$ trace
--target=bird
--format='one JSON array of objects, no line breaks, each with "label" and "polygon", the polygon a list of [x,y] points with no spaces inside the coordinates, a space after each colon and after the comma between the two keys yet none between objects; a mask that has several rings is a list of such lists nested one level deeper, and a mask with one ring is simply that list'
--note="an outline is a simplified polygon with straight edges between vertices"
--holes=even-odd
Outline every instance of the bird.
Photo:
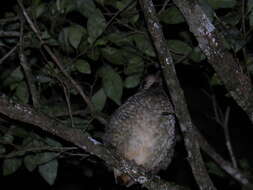
[{"label": "bird", "polygon": [[[126,159],[133,162],[144,169],[151,174],[155,174],[162,170],[166,169],[172,160],[173,156],[176,139],[175,136],[175,126],[176,120],[173,107],[171,102],[158,79],[153,75],[149,75],[145,80],[145,86],[135,94],[126,100],[112,115],[109,121],[103,138],[105,143],[113,146],[120,155],[121,156]],[[116,181],[128,187],[136,182],[129,176],[114,168],[114,174]]]}]

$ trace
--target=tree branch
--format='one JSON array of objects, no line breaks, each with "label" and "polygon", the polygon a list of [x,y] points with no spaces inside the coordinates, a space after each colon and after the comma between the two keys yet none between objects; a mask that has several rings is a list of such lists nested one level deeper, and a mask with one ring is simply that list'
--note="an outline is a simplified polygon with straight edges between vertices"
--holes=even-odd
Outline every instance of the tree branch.
[{"label": "tree branch", "polygon": [[216,190],[206,170],[200,151],[198,142],[195,136],[193,125],[188,110],[183,92],[181,88],[176,74],[175,69],[172,58],[166,44],[166,41],[163,35],[162,29],[157,17],[156,16],[155,9],[152,0],[139,0],[143,10],[148,27],[148,28],[153,40],[153,42],[157,51],[161,66],[162,67],[167,86],[169,90],[175,109],[175,111],[179,121],[181,130],[184,136],[184,140],[188,155],[188,160],[191,166],[193,174],[200,189],[204,189],[209,190],[211,189]]},{"label": "tree branch", "polygon": [[27,85],[29,89],[32,100],[33,106],[36,108],[40,107],[39,106],[39,95],[36,88],[34,77],[32,74],[32,70],[30,64],[28,64],[26,56],[24,50],[25,52],[24,45],[24,19],[22,14],[20,13],[20,31],[19,48],[19,52],[20,64],[23,69],[25,78],[26,78]]},{"label": "tree branch", "polygon": [[206,56],[209,62],[213,67],[220,78],[223,82],[226,88],[230,94],[236,102],[247,114],[253,124],[253,91],[251,82],[250,77],[245,74],[240,67],[231,54],[226,48],[224,44],[224,38],[217,30],[205,13],[196,0],[174,0],[174,2],[180,10],[188,23],[190,30],[195,36],[199,44],[200,48]]},{"label": "tree branch", "polygon": [[196,137],[197,137],[202,150],[214,160],[223,170],[235,179],[240,183],[246,187],[250,187],[251,189],[253,188],[253,184],[249,181],[245,174],[242,173],[239,169],[235,168],[227,161],[222,158],[210,145],[202,135],[197,129],[195,129]]},{"label": "tree branch", "polygon": [[6,54],[0,59],[0,65],[10,56],[11,56],[12,53],[15,52],[18,46],[17,44],[16,46],[15,46]]},{"label": "tree branch", "polygon": [[9,37],[19,37],[20,35],[20,33],[15,31],[0,31],[0,38]]},{"label": "tree branch", "polygon": [[41,36],[40,32],[36,27],[30,18],[28,14],[20,0],[17,0],[18,3],[24,16],[30,27],[32,29],[36,36],[40,41],[45,50],[49,55],[51,59],[52,59],[64,76],[70,81],[73,86],[81,96],[87,105],[92,114],[96,111],[95,110],[94,106],[90,100],[83,91],[79,84],[66,72],[63,66],[57,56],[55,56],[55,55],[51,49],[47,44],[45,44]]},{"label": "tree branch", "polygon": [[122,172],[132,177],[134,181],[142,184],[146,187],[151,190],[160,190],[164,189],[177,190],[186,190],[187,188],[171,183],[165,181],[156,176],[154,177],[150,176],[142,167],[139,167],[135,164],[119,156],[115,151],[104,146],[104,145],[93,138],[87,133],[83,133],[82,130],[74,128],[67,127],[59,121],[33,109],[26,105],[18,104],[8,100],[4,97],[0,97],[0,113],[12,119],[29,124],[38,127],[43,130],[70,142],[93,155],[95,155],[106,162],[106,164],[110,167],[116,168]]}]

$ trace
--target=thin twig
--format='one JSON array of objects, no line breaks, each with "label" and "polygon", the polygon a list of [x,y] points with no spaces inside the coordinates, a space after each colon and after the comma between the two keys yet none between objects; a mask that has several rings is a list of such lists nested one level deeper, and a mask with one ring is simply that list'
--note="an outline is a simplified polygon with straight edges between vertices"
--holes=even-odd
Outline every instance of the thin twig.
[{"label": "thin twig", "polygon": [[159,16],[165,9],[170,1],[171,0],[166,0],[163,4],[162,8],[161,9],[158,13]]},{"label": "thin twig", "polygon": [[19,37],[20,35],[20,33],[15,31],[7,31],[9,32],[4,31],[0,31],[0,38],[5,37]]},{"label": "thin twig", "polygon": [[233,165],[233,167],[237,169],[238,168],[236,159],[234,153],[231,143],[231,139],[230,138],[228,126],[230,111],[230,107],[227,107],[224,120],[224,124],[223,125],[226,142],[226,145],[229,153],[230,155],[231,160]]},{"label": "thin twig", "polygon": [[72,110],[71,105],[69,94],[69,89],[63,84],[62,84],[64,91],[65,98],[67,103],[68,111],[71,121],[71,126],[74,127],[74,123]]},{"label": "thin twig", "polygon": [[112,23],[115,19],[117,20],[116,18],[125,10],[134,2],[136,1],[134,0],[130,1],[130,2],[126,4],[126,6],[116,12],[112,18],[107,22],[105,27],[104,28],[104,29],[99,36],[97,36],[95,40],[93,42],[90,48],[85,51],[81,53],[76,57],[78,57],[82,56],[87,51],[90,49],[92,49],[99,38],[104,34],[107,29]]},{"label": "thin twig", "polygon": [[112,18],[108,21],[104,30],[101,34],[100,37],[102,35],[111,24],[115,19],[116,18],[125,10],[134,2],[136,1],[134,0],[130,1],[128,1],[130,2],[126,4],[125,7],[124,7],[116,12]]},{"label": "thin twig", "polygon": [[3,25],[7,23],[9,23],[14,22],[19,20],[19,17],[17,16],[9,18],[0,19],[0,24]]},{"label": "thin twig", "polygon": [[223,113],[216,100],[215,96],[212,96],[212,101],[215,117],[215,121],[223,128],[225,137],[226,144],[232,163],[234,168],[238,168],[237,164],[233,150],[229,133],[228,124],[229,121],[230,107],[227,107],[225,114],[225,116]]},{"label": "thin twig", "polygon": [[175,60],[175,65],[177,65],[177,64],[182,62],[186,59],[191,55],[192,51],[189,51],[189,52],[185,54],[181,57],[180,56],[180,60],[179,58],[176,62]]},{"label": "thin twig", "polygon": [[22,3],[20,0],[17,0],[17,1],[19,5],[26,20],[33,31],[36,35],[38,39],[42,42],[43,41],[41,37],[40,33],[36,28],[29,16]]},{"label": "thin twig", "polygon": [[50,56],[54,61],[54,62],[58,67],[60,70],[64,75],[72,84],[79,93],[86,103],[92,113],[94,112],[94,107],[91,101],[90,100],[85,94],[82,89],[77,83],[64,69],[61,63],[55,55],[51,50],[45,43],[44,45],[43,45],[45,49]]},{"label": "thin twig", "polygon": [[215,96],[213,96],[215,95],[211,96],[212,102],[214,113],[214,118],[217,123],[221,125],[222,125],[221,118],[223,116],[223,112],[222,114],[221,110],[219,110],[217,102]]},{"label": "thin twig", "polygon": [[230,163],[222,158],[213,148],[196,128],[195,129],[196,137],[197,137],[200,144],[202,150],[214,160],[223,170],[236,180],[243,185],[247,186],[252,188],[253,186],[249,180],[248,177],[250,176],[247,176],[242,172],[238,169],[233,167]]},{"label": "thin twig", "polygon": [[[11,158],[19,156],[22,156],[28,153],[34,152],[33,153],[39,152],[43,152],[47,151],[52,152],[58,152],[60,153],[72,150],[76,150],[79,148],[75,147],[54,147],[48,146],[44,146],[42,147],[31,147],[22,149],[15,151],[12,152],[6,155],[0,155],[0,158]],[[0,143],[1,145],[1,141]]]},{"label": "thin twig", "polygon": [[33,31],[34,32],[44,48],[54,62],[66,78],[71,82],[74,87],[79,93],[89,108],[92,114],[94,111],[94,107],[90,100],[89,99],[85,94],[82,89],[76,82],[64,69],[64,68],[59,60],[55,55],[48,45],[44,43],[40,34],[40,33],[36,27],[33,23],[23,5],[20,1],[21,0],[17,0],[18,3],[26,20]]},{"label": "thin twig", "polygon": [[37,90],[34,82],[35,82],[34,78],[32,74],[32,71],[29,65],[28,65],[26,57],[24,51],[24,20],[22,15],[20,15],[20,35],[19,44],[20,42],[19,48],[19,52],[20,64],[24,72],[24,74],[26,78],[28,88],[32,98],[32,102],[34,107],[37,108],[39,107],[39,103]]},{"label": "thin twig", "polygon": [[17,49],[18,45],[17,45],[15,46],[5,55],[0,59],[0,66],[13,52]]}]

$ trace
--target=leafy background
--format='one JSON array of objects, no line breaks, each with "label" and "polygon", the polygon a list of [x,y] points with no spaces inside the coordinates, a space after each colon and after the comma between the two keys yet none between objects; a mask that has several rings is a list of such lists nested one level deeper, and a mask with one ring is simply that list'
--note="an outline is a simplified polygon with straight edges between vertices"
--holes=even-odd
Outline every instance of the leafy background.
[{"label": "leafy background", "polygon": [[[153,74],[159,71],[159,65],[153,45],[147,30],[143,16],[137,1],[127,0],[43,0],[24,0],[23,3],[28,12],[29,16],[39,31],[40,41],[26,22],[24,28],[24,35],[23,52],[29,65],[39,100],[39,110],[59,119],[71,127],[79,128],[89,132],[96,138],[100,140],[104,130],[104,125],[98,118],[108,119],[115,109],[142,86],[144,77],[149,74]],[[240,167],[246,172],[251,172],[252,156],[248,148],[252,142],[250,125],[246,117],[230,98],[219,79],[202,54],[181,13],[172,2],[165,3],[161,0],[155,2],[158,16],[163,27],[168,46],[173,56],[180,82],[183,87],[194,122],[213,145],[225,158],[229,159],[228,153],[226,149],[222,125],[227,107],[231,108],[229,123],[232,142]],[[13,181],[25,188],[34,188],[63,189],[68,187],[74,189],[86,187],[93,189],[125,189],[114,184],[112,172],[107,169],[101,161],[56,138],[43,133],[23,124],[8,121],[0,119],[0,135],[1,179],[10,186],[15,185]],[[251,75],[253,71],[252,50],[253,1],[219,0],[200,0],[200,4],[214,24],[225,36],[227,48],[238,58],[238,63],[244,71]],[[10,0],[0,8],[0,73],[0,92],[12,99],[23,104],[32,104],[31,93],[28,86],[24,70],[20,62],[19,46],[20,41],[18,36],[12,36],[11,31],[20,34],[20,9],[16,1]],[[172,181],[195,188],[190,170],[186,162],[186,154],[181,141],[179,140],[174,161],[167,171],[161,172],[161,176]],[[78,83],[94,105],[95,111],[91,113],[86,104],[66,77],[58,68],[43,47],[41,40],[50,47],[63,65],[64,71]],[[206,158],[207,167],[218,187],[237,189],[241,187],[223,172],[210,160]],[[18,49],[4,60],[4,56],[14,47]],[[219,123],[214,115],[217,109],[219,113]],[[9,31],[9,35],[1,33]],[[130,188],[138,189],[138,185]]]}]

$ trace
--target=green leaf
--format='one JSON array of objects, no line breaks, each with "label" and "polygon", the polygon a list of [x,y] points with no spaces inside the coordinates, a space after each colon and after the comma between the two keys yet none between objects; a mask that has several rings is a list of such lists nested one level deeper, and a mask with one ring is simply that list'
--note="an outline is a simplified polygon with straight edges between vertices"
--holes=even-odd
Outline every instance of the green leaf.
[{"label": "green leaf", "polygon": [[140,17],[140,16],[141,15],[137,14],[133,16],[129,19],[131,24],[133,25],[136,24]]},{"label": "green leaf", "polygon": [[118,9],[122,10],[120,14],[121,19],[121,23],[127,24],[128,22],[130,25],[134,25],[138,19],[139,17],[139,12],[136,5],[137,2],[130,0],[120,0],[122,1],[117,1],[116,6]]},{"label": "green leaf", "polygon": [[46,142],[49,146],[56,147],[62,147],[62,144],[59,142],[51,138],[47,137],[45,139],[45,144]]},{"label": "green leaf", "polygon": [[93,96],[91,100],[94,105],[96,109],[96,110],[101,111],[102,111],[102,110],[104,107],[106,100],[106,96],[104,91],[102,87],[101,89],[96,92]]},{"label": "green leaf", "polygon": [[8,143],[9,144],[13,143],[14,139],[13,135],[12,135],[8,133],[4,134],[6,135],[0,137],[1,141],[5,142],[3,143]]},{"label": "green leaf", "polygon": [[99,59],[100,55],[100,51],[98,51],[102,48],[94,48],[90,49],[87,53],[88,58],[93,59],[91,60],[97,61]]},{"label": "green leaf", "polygon": [[[90,129],[94,126],[91,124],[91,120],[90,119],[86,120],[84,118],[74,117],[73,116],[74,128],[81,129],[83,131],[85,131]],[[71,126],[72,122],[70,118],[67,119],[63,121],[66,123],[66,125]]]},{"label": "green leaf", "polygon": [[8,86],[15,83],[22,81],[24,78],[23,71],[22,73],[21,68],[20,66],[18,67],[10,73],[9,74],[5,80],[4,80],[3,84],[4,86]]},{"label": "green leaf", "polygon": [[68,39],[69,33],[68,35],[69,32],[68,27],[66,27],[62,29],[59,34],[58,39],[58,40],[62,45],[67,46],[69,45],[69,40]]},{"label": "green leaf", "polygon": [[248,160],[243,158],[244,159],[240,159],[239,161],[241,168],[245,171],[250,170],[251,166]]},{"label": "green leaf", "polygon": [[236,4],[236,0],[207,0],[207,1],[214,9],[225,8],[233,8]]},{"label": "green leaf", "polygon": [[94,1],[95,0],[76,0],[76,6],[78,10],[81,14],[87,18],[95,12],[96,12],[96,7]]},{"label": "green leaf", "polygon": [[16,82],[23,80],[24,78],[23,72],[21,71],[21,67],[18,67],[11,73],[10,77],[12,77],[15,81]]},{"label": "green leaf", "polygon": [[12,129],[12,135],[19,137],[25,138],[29,136],[31,134],[27,132],[24,128],[20,127],[14,127],[16,128]]},{"label": "green leaf", "polygon": [[192,49],[189,45],[182,41],[178,40],[169,40],[168,42],[168,46],[171,51],[175,53],[184,54],[184,55],[187,54],[192,51]]},{"label": "green leaf", "polygon": [[95,1],[103,6],[108,5],[115,7],[113,8],[117,8],[116,5],[118,1],[119,0],[97,0]]},{"label": "green leaf", "polygon": [[[239,12],[235,11],[230,11],[232,12],[228,12],[224,17],[223,15],[222,19],[226,25],[231,26],[229,27],[235,26],[232,28],[236,28],[236,24],[237,26],[238,24],[241,20],[241,15],[237,13]],[[229,30],[225,31],[228,32],[228,31]]]},{"label": "green leaf", "polygon": [[62,13],[66,14],[74,10],[76,7],[75,3],[72,2],[74,1],[64,0],[57,0],[56,3],[57,10],[62,14],[64,14]]},{"label": "green leaf", "polygon": [[138,84],[139,86],[140,80],[140,75],[131,75],[133,76],[129,76],[125,79],[124,86],[127,88],[133,88],[137,86]]},{"label": "green leaf", "polygon": [[26,83],[27,82],[22,81],[24,82],[18,83],[18,84],[16,88],[15,95],[14,93],[15,97],[17,97],[20,102],[25,104],[28,103],[29,99],[29,92],[28,87]]},{"label": "green leaf", "polygon": [[22,144],[23,146],[32,147],[40,147],[45,146],[44,142],[43,142],[39,139],[42,137],[40,137],[36,134],[32,132],[31,131],[28,137],[23,139],[23,143]]},{"label": "green leaf", "polygon": [[103,88],[106,95],[112,100],[119,105],[121,104],[121,100],[123,89],[123,83],[121,78],[119,74],[112,69],[112,68],[108,66],[103,68],[102,77]]},{"label": "green leaf", "polygon": [[253,57],[249,56],[248,57],[246,61],[247,72],[248,71],[253,77]]},{"label": "green leaf", "polygon": [[171,7],[163,11],[159,17],[159,19],[163,22],[167,24],[179,24],[185,22],[185,20],[183,16],[179,10],[175,7]]},{"label": "green leaf", "polygon": [[250,26],[253,26],[253,11],[251,11],[249,15],[249,22]]},{"label": "green leaf", "polygon": [[225,174],[216,164],[212,162],[209,162],[208,161],[207,166],[209,172],[218,176],[223,177],[225,176]]},{"label": "green leaf", "polygon": [[[43,39],[43,41],[46,41],[44,42],[51,46],[59,46],[59,44],[57,40],[58,39],[53,38],[53,37],[50,33],[50,32],[46,30],[42,32],[41,33],[41,39]],[[38,42],[37,47],[32,47],[35,48],[40,47],[39,43]]]},{"label": "green leaf", "polygon": [[217,86],[222,85],[222,83],[220,79],[217,74],[214,74],[212,77],[210,82],[211,86]]},{"label": "green leaf", "polygon": [[248,0],[247,3],[247,12],[248,12],[252,11],[253,7],[253,0]]},{"label": "green leaf", "polygon": [[14,173],[20,168],[22,164],[22,160],[19,158],[12,158],[8,159],[5,159],[3,163],[3,175],[6,176]]},{"label": "green leaf", "polygon": [[120,1],[116,1],[116,7],[119,9],[123,9],[129,4],[131,0],[122,0]]},{"label": "green leaf", "polygon": [[42,0],[32,0],[32,4],[35,6],[37,6],[42,3]]},{"label": "green leaf", "polygon": [[35,11],[34,12],[35,17],[38,18],[44,13],[47,9],[45,5],[47,4],[43,3],[39,5],[35,8],[31,10]]},{"label": "green leaf", "polygon": [[2,145],[0,145],[0,155],[6,153],[6,148]]},{"label": "green leaf", "polygon": [[150,40],[151,39],[145,36],[147,35],[138,34],[136,34],[131,37],[133,38],[138,49],[145,54],[149,56],[154,57],[156,56],[154,49]]},{"label": "green leaf", "polygon": [[49,77],[45,75],[40,75],[39,73],[36,77],[36,81],[38,81],[40,83],[48,83],[53,80]]},{"label": "green leaf", "polygon": [[107,39],[114,44],[118,45],[119,46],[128,45],[133,46],[133,43],[130,36],[130,39],[127,34],[116,32],[112,33],[111,33],[106,36],[106,40]]},{"label": "green leaf", "polygon": [[125,60],[125,59],[122,55],[121,51],[118,49],[110,47],[107,47],[102,49],[102,54],[105,59],[109,62],[116,65],[120,65],[124,64]]},{"label": "green leaf", "polygon": [[105,46],[108,42],[108,40],[104,38],[100,38],[95,42],[95,46]]},{"label": "green leaf", "polygon": [[99,9],[96,9],[96,10],[93,14],[89,16],[87,26],[87,28],[89,36],[88,40],[91,45],[101,34],[102,34],[105,29],[106,25],[106,21],[103,15]]},{"label": "green leaf", "polygon": [[69,39],[69,27],[66,27],[62,29],[59,34],[58,38],[58,42],[59,42],[61,46],[60,46],[64,51],[68,53],[72,53],[74,49],[72,47],[70,44]]},{"label": "green leaf", "polygon": [[44,153],[30,154],[26,156],[25,155],[24,161],[25,167],[29,170],[27,171],[32,171],[38,166],[42,164],[44,164],[50,162],[50,161],[55,159],[58,155],[58,153],[52,152],[42,152]]},{"label": "green leaf", "polygon": [[37,163],[38,165],[46,163],[54,159],[58,156],[58,153],[54,152],[45,152],[41,153],[37,153],[36,156]]},{"label": "green leaf", "polygon": [[30,155],[26,155],[24,159],[24,164],[28,171],[32,172],[38,165],[38,158],[37,156],[33,154],[28,154]]},{"label": "green leaf", "polygon": [[196,63],[198,63],[204,60],[205,59],[206,59],[205,55],[203,54],[199,48],[200,47],[197,47],[193,48],[193,50],[190,55],[189,58]]},{"label": "green leaf", "polygon": [[212,22],[213,22],[214,14],[215,13],[213,9],[210,5],[206,0],[200,0],[200,5],[207,16],[210,20]]},{"label": "green leaf", "polygon": [[226,33],[225,37],[227,44],[228,42],[229,48],[232,48],[234,52],[238,52],[239,51],[246,45],[246,41],[243,38],[241,31],[240,32],[237,28],[233,27],[234,28],[230,28]]},{"label": "green leaf", "polygon": [[128,63],[126,69],[125,68],[124,72],[126,75],[139,74],[143,72],[144,70],[144,62],[142,58],[138,56],[132,56],[128,61]]},{"label": "green leaf", "polygon": [[91,73],[91,69],[89,64],[86,60],[78,59],[75,63],[75,67],[80,73],[89,74]]},{"label": "green leaf", "polygon": [[58,161],[55,159],[51,161],[46,163],[47,164],[44,164],[40,166],[39,167],[39,172],[41,176],[45,179],[48,184],[53,185],[57,176],[58,166]]},{"label": "green leaf", "polygon": [[72,26],[68,28],[69,32],[68,30],[68,39],[70,44],[76,49],[77,49],[81,41],[83,35],[85,31],[85,29],[80,26],[75,25],[77,26]]}]

